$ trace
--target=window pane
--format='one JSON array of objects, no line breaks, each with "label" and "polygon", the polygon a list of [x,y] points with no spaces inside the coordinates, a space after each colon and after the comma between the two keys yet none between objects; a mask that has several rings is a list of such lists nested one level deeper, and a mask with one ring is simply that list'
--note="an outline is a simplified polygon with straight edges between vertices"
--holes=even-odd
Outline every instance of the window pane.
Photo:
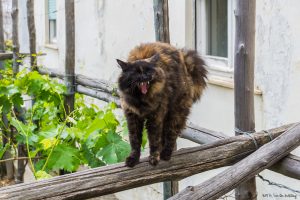
[{"label": "window pane", "polygon": [[56,43],[56,20],[49,20],[49,42],[52,43]]},{"label": "window pane", "polygon": [[56,19],[56,0],[48,0],[48,18],[49,20],[53,20]]},{"label": "window pane", "polygon": [[228,28],[227,11],[227,0],[206,0],[207,20],[208,18],[207,29],[208,33],[207,49],[207,53],[208,55],[224,57],[228,57],[228,31],[227,26]]}]

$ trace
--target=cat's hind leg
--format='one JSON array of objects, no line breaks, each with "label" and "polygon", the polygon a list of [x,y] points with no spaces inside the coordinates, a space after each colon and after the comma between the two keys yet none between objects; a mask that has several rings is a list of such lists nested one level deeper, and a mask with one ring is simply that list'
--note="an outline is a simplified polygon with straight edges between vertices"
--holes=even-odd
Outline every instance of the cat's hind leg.
[{"label": "cat's hind leg", "polygon": [[129,133],[129,137],[131,148],[131,152],[129,156],[127,157],[125,162],[126,164],[126,166],[131,167],[135,166],[139,161],[141,149],[142,139],[142,134],[144,122],[145,121],[135,114],[131,113],[126,113],[125,111],[125,114],[127,121]]}]

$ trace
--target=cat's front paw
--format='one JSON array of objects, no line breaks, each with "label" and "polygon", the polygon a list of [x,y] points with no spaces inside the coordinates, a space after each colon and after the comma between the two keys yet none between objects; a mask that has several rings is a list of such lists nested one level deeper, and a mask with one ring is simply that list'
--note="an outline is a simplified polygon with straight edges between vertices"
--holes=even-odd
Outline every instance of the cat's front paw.
[{"label": "cat's front paw", "polygon": [[127,157],[125,162],[126,166],[130,167],[134,167],[139,161],[139,157],[131,156],[129,156]]},{"label": "cat's front paw", "polygon": [[160,155],[159,152],[155,152],[155,153],[149,156],[149,163],[154,166],[155,166],[159,163],[160,159]]},{"label": "cat's front paw", "polygon": [[173,150],[168,150],[164,149],[164,151],[163,149],[160,155],[161,159],[167,161],[169,161],[171,159],[172,151]]}]

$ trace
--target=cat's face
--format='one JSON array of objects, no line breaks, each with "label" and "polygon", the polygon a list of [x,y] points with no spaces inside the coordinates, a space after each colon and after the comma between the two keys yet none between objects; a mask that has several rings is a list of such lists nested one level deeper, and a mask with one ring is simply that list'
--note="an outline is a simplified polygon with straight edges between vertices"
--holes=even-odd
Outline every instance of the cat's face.
[{"label": "cat's face", "polygon": [[158,54],[148,59],[140,60],[138,60],[134,62],[125,62],[120,60],[116,60],[122,69],[122,71],[121,75],[119,79],[119,87],[121,91],[132,94],[140,94],[144,95],[148,94],[149,91],[151,87],[152,86],[161,79],[161,72],[162,71],[157,68],[157,62],[159,58]]}]

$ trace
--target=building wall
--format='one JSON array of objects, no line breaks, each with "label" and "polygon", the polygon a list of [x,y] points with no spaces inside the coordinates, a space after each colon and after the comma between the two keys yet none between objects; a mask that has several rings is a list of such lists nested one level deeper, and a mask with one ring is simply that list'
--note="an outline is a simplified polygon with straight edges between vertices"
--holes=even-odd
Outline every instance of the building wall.
[{"label": "building wall", "polygon": [[12,1],[10,0],[2,0],[3,19],[4,38],[7,40],[7,39],[11,39],[12,35],[12,26],[11,15]]},{"label": "building wall", "polygon": [[[256,130],[271,128],[284,124],[299,121],[300,115],[299,109],[300,95],[299,91],[300,85],[300,27],[299,23],[300,13],[297,9],[300,5],[300,0],[290,0],[288,4],[283,0],[259,0],[257,4],[256,31],[256,55],[255,78],[256,86],[262,91],[262,95],[255,95],[255,114]],[[154,33],[152,0],[138,0],[128,1],[116,0],[112,1],[104,0],[77,0],[75,4],[75,11],[76,68],[76,72],[92,77],[105,79],[115,82],[120,71],[115,62],[116,58],[126,59],[129,50],[141,42],[151,42],[155,40]],[[230,136],[234,136],[234,99],[233,89],[216,84],[209,84],[200,102],[194,105],[189,119],[194,123],[212,130],[221,131]],[[46,19],[45,10],[45,1],[35,1],[35,8],[37,36],[37,49],[47,54],[39,60],[40,64],[53,68],[58,68],[63,70],[65,57],[65,44],[64,1],[57,1],[58,35],[57,45],[46,45],[45,23]],[[191,9],[187,7],[185,1],[179,0],[171,0],[169,4],[171,44],[180,47],[190,44],[188,36],[190,26],[185,20]],[[146,187],[130,190],[115,194],[121,199],[157,199],[162,198],[162,184],[155,184]],[[224,169],[218,169],[185,179],[180,182],[180,190],[189,185],[194,185],[211,177]],[[265,170],[262,174],[274,181],[286,184],[296,189],[300,189],[300,182]],[[288,191],[271,187],[257,179],[260,200],[264,192],[290,193]],[[28,49],[28,42],[26,38],[27,25],[25,21],[20,24],[22,37],[21,48]],[[197,145],[179,138],[178,148]]]}]

